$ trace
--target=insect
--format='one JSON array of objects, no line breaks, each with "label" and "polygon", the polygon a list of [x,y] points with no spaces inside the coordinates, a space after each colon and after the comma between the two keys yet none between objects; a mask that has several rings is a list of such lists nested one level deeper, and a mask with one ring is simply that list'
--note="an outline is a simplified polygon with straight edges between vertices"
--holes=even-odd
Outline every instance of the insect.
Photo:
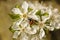
[{"label": "insect", "polygon": [[27,19],[29,20],[29,24],[32,25],[33,24],[37,24],[37,21],[31,18]]}]

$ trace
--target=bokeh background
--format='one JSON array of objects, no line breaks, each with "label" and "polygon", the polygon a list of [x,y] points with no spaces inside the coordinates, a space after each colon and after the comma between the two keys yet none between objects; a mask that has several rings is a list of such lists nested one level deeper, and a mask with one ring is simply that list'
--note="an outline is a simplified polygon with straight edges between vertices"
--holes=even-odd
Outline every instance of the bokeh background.
[{"label": "bokeh background", "polygon": [[[16,4],[21,4],[24,0],[0,0],[0,40],[12,40],[12,36],[13,34],[9,31],[9,28],[12,23],[12,21],[10,17],[8,14],[11,13],[11,10]],[[54,8],[58,8],[60,10],[60,0],[27,0],[27,1],[31,1],[31,2],[38,1],[40,2],[43,1],[46,5],[52,5]],[[60,40],[60,30],[56,30],[52,32],[49,32],[49,34],[47,34],[47,36],[48,37],[47,40]],[[49,37],[48,36],[49,36]]]}]

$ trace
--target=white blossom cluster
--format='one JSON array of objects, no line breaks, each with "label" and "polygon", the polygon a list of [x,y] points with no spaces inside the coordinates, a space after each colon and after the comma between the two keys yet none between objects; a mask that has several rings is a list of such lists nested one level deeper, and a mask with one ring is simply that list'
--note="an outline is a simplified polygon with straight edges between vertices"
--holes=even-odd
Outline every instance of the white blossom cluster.
[{"label": "white blossom cluster", "polygon": [[14,30],[14,33],[13,38],[17,39],[18,37],[19,36],[20,36],[20,40],[40,40],[44,38],[46,36],[45,31],[45,30],[54,31],[54,29],[60,29],[60,15],[58,9],[54,8],[53,8],[50,6],[47,7],[42,5],[43,4],[38,3],[37,5],[37,3],[33,4],[34,3],[24,1],[20,7],[21,8],[17,7],[13,8],[12,10],[13,14],[17,15],[18,14],[20,18],[18,20],[14,21],[11,27],[10,28],[13,32]]}]

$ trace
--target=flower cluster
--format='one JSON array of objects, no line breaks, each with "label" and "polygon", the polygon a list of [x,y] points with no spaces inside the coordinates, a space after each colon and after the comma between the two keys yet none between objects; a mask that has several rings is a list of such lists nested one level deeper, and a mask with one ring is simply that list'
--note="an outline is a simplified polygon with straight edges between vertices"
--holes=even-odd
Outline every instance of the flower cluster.
[{"label": "flower cluster", "polygon": [[54,10],[51,6],[47,7],[41,4],[37,3],[33,4],[34,3],[24,1],[21,6],[19,5],[18,5],[14,8],[12,10],[13,14],[10,14],[11,17],[14,21],[11,27],[9,28],[11,32],[12,31],[14,33],[13,38],[17,39],[18,37],[19,36],[20,36],[20,40],[31,40],[29,39],[34,40],[38,40],[43,39],[46,35],[45,34],[45,30],[53,31],[55,29],[60,29],[60,15],[58,9],[55,8]]}]

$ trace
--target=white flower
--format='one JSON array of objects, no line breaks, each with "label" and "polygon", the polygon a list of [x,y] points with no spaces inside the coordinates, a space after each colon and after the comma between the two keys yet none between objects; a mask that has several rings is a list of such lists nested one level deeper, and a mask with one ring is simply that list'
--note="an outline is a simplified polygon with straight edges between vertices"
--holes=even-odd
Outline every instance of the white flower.
[{"label": "white flower", "polygon": [[[23,13],[19,8],[14,8],[13,7],[12,12],[16,14],[20,14],[20,18],[21,22],[23,19],[27,20],[29,18],[27,17],[34,19],[36,18],[38,21],[38,17],[35,15],[30,15],[34,13],[31,13],[36,11],[33,11],[34,9],[30,12],[28,14],[28,8],[29,6],[27,2],[25,0],[22,5],[22,7],[24,11]],[[33,16],[35,17],[30,17]]]},{"label": "white flower", "polygon": [[[24,12],[21,11],[19,8],[14,8],[12,10],[13,13],[18,14],[20,15],[20,19],[19,20],[13,23],[12,29],[18,31],[19,30],[20,33],[24,32],[23,30],[25,30],[25,28],[28,28],[30,24],[29,24],[28,16],[29,18],[31,18],[35,20],[35,18],[34,17],[36,17],[37,20],[37,16],[34,15],[31,15],[32,14],[32,12],[30,12],[28,13],[28,3],[25,1],[23,2],[22,7],[23,8]],[[36,28],[30,28],[30,30],[29,29],[25,31],[28,31],[29,34],[31,32],[31,34],[35,34],[37,32],[37,29]],[[16,37],[15,36],[16,33],[18,33],[18,32],[15,32],[13,38],[17,38],[18,34],[16,35]],[[34,16],[33,18],[32,17],[29,17],[29,15],[31,16]],[[32,11],[35,12],[35,11]],[[31,14],[28,14],[31,13]],[[34,29],[32,30],[32,29]],[[29,25],[28,24],[29,24]],[[28,27],[27,27],[28,26]],[[28,31],[29,30],[29,31]]]},{"label": "white flower", "polygon": [[[30,1],[28,4],[26,1],[24,1],[21,7],[23,10],[19,9],[19,8],[13,8],[12,11],[14,14],[19,14],[20,15],[20,19],[17,20],[17,21],[13,22],[12,28],[15,31],[13,36],[13,38],[16,38],[17,39],[17,38],[20,35],[20,40],[29,40],[29,36],[28,35],[32,36],[31,35],[37,35],[37,32],[40,32],[38,34],[39,35],[39,38],[37,39],[37,37],[33,37],[33,38],[31,38],[31,40],[39,40],[39,39],[43,39],[45,37],[45,31],[44,30],[45,28],[47,28],[46,30],[49,30],[49,31],[54,31],[54,29],[60,29],[60,14],[58,14],[59,13],[57,9],[55,9],[53,10],[51,6],[49,7],[43,6],[43,5],[38,3],[34,5],[34,4],[31,3]],[[27,34],[29,34],[27,35]]]}]

